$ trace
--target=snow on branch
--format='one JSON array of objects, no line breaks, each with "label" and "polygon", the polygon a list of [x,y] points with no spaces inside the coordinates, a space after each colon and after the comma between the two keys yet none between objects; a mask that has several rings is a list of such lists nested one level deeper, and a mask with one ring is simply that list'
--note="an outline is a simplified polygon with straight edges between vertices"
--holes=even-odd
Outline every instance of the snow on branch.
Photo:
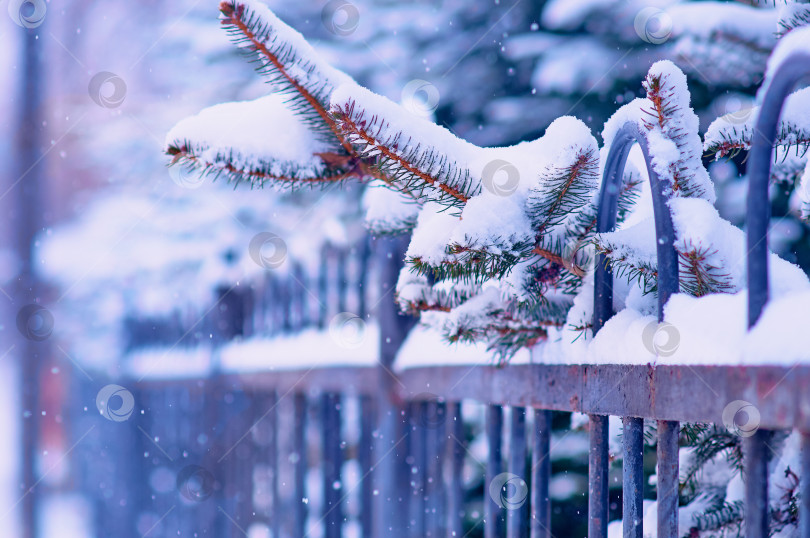
[{"label": "snow on branch", "polygon": [[414,114],[389,100],[355,84],[347,84],[337,89],[332,96],[331,109],[347,139],[356,147],[359,154],[377,158],[378,167],[392,182],[442,204],[460,208],[473,196],[481,192],[481,178],[475,176],[465,164],[474,160],[481,148],[457,138],[446,129]]},{"label": "snow on branch", "polygon": [[[728,156],[732,157],[740,152],[749,150],[751,145],[756,121],[759,111],[759,107],[755,107],[742,113],[736,112],[719,117],[711,123],[704,137],[704,147],[706,151],[718,158]],[[807,112],[810,108],[810,88],[804,88],[794,93],[786,100],[778,127],[774,144],[782,150],[780,154],[785,155],[789,149],[794,148],[803,154],[810,146],[810,116]]]},{"label": "snow on branch", "polygon": [[646,137],[653,167],[660,179],[671,186],[673,196],[692,197],[701,197],[713,203],[716,198],[713,186],[701,161],[702,147],[698,131],[698,118],[690,106],[690,97],[685,76],[671,61],[658,61],[651,67],[643,84],[646,91],[646,98],[638,98],[619,109],[606,123],[602,134],[608,148],[618,131],[626,122],[635,122]]},{"label": "snow on branch", "polygon": [[171,129],[166,138],[167,153],[174,158],[172,163],[183,165],[199,174],[221,176],[235,183],[246,181],[252,185],[261,186],[268,182],[280,185],[293,185],[299,183],[332,182],[344,176],[342,171],[330,169],[318,155],[330,151],[332,146],[320,140],[299,115],[288,108],[282,95],[272,94],[253,101],[226,103],[210,107],[191,117],[185,119]]},{"label": "snow on branch", "polygon": [[[596,141],[583,123],[571,117],[562,117],[552,123],[542,138],[506,148],[479,148],[479,155],[472,157],[473,164],[468,167],[483,187],[480,193],[470,198],[464,206],[459,219],[426,217],[417,226],[408,254],[409,261],[417,271],[433,273],[437,279],[458,278],[486,279],[505,277],[519,261],[528,258],[540,259],[545,256],[558,260],[563,254],[532,250],[553,234],[559,234],[569,220],[573,221],[582,207],[583,189],[595,188]],[[543,203],[553,212],[547,216],[540,212]],[[544,222],[549,225],[540,230],[536,224]]]},{"label": "snow on branch", "polygon": [[371,233],[378,236],[383,235],[394,235],[410,233],[415,226],[419,214],[424,204],[420,201],[390,188],[386,183],[380,180],[376,180],[370,183],[364,194],[363,203],[366,213],[365,219],[367,227]]},{"label": "snow on branch", "polygon": [[349,152],[348,144],[343,140],[334,120],[328,113],[329,96],[337,85],[352,81],[349,76],[324,63],[301,34],[292,29],[275,16],[266,5],[254,0],[227,0],[220,3],[221,22],[238,46],[249,53],[252,60],[259,63],[258,71],[280,90],[288,94],[293,109],[301,113],[313,130],[321,135],[325,141],[332,143],[336,137],[345,151]]},{"label": "snow on branch", "polygon": [[781,7],[779,11],[778,26],[778,37],[783,36],[795,29],[806,26],[810,24],[810,5],[797,3],[790,3]]}]

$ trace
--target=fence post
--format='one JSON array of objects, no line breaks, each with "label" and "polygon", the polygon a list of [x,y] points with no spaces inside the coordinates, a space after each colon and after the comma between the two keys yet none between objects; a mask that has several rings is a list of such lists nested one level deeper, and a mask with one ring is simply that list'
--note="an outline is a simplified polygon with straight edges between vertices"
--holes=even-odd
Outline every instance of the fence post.
[{"label": "fence post", "polygon": [[400,493],[397,472],[405,450],[403,443],[402,406],[397,395],[398,383],[393,372],[394,362],[397,353],[414,321],[400,315],[394,301],[393,290],[398,279],[408,242],[406,235],[398,237],[374,239],[380,286],[376,308],[380,330],[377,403],[379,431],[373,477],[379,489],[376,527],[378,536],[407,536],[405,520],[407,511],[402,509],[406,500]]}]

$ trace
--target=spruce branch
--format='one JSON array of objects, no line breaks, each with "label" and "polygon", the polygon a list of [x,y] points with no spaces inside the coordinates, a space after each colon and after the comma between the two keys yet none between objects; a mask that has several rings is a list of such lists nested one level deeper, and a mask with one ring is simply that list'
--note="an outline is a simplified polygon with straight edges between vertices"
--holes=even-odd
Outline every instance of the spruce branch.
[{"label": "spruce branch", "polygon": [[[300,185],[329,184],[340,181],[349,176],[349,172],[337,171],[324,175],[311,177],[301,173],[300,167],[269,161],[260,162],[257,166],[250,168],[238,168],[233,163],[235,159],[232,152],[219,154],[211,161],[207,161],[199,156],[200,151],[194,151],[191,143],[187,141],[176,145],[169,145],[166,152],[172,159],[169,166],[184,166],[189,170],[204,177],[213,176],[215,180],[224,177],[227,182],[237,185],[244,180],[253,187],[263,187],[266,182],[271,182],[277,186],[293,188]],[[280,168],[286,172],[283,173],[274,172]]]},{"label": "spruce branch", "polygon": [[[774,163],[782,160],[793,150],[799,155],[804,155],[810,148],[810,125],[805,119],[807,110],[810,105],[810,89],[805,88],[794,92],[786,100],[774,140]],[[759,107],[753,107],[743,119],[739,112],[728,114],[713,121],[705,134],[704,149],[707,154],[719,158],[726,157],[733,158],[741,152],[750,150],[755,130],[755,122],[758,115]]]},{"label": "spruce branch", "polygon": [[527,201],[527,210],[538,236],[546,232],[551,228],[561,224],[575,216],[586,207],[598,183],[599,177],[598,171],[599,163],[598,152],[593,148],[583,148],[575,153],[573,160],[568,166],[554,166],[541,173],[540,187],[532,190]]},{"label": "spruce branch", "polygon": [[421,198],[425,198],[460,209],[470,198],[480,192],[480,188],[473,188],[469,170],[458,167],[448,156],[441,154],[436,148],[431,148],[403,135],[401,131],[391,132],[391,124],[379,115],[369,115],[352,99],[344,103],[333,104],[332,111],[342,132],[346,133],[346,137],[356,149],[357,154],[377,158],[377,168],[396,185],[403,189],[414,192]]},{"label": "spruce branch", "polygon": [[681,94],[686,88],[679,88],[676,82],[668,79],[672,76],[651,70],[643,82],[647,95],[648,106],[641,109],[648,119],[642,121],[647,129],[652,131],[655,126],[667,138],[675,143],[680,157],[669,165],[672,192],[677,195],[706,198],[709,194],[702,182],[696,178],[696,173],[701,170],[700,155],[693,155],[690,137],[696,137],[697,133],[689,132],[682,123],[685,114],[694,114],[688,107],[688,103],[679,102]]},{"label": "spruce branch", "polygon": [[778,26],[777,37],[782,37],[791,31],[798,28],[810,25],[810,6],[805,4],[795,3],[782,6],[778,22]]},{"label": "spruce branch", "polygon": [[292,30],[280,21],[267,9],[257,12],[254,6],[240,0],[225,0],[219,4],[222,15],[221,23],[239,46],[252,53],[257,53],[260,65],[259,71],[290,94],[292,106],[308,119],[314,131],[322,133],[324,140],[337,141],[346,153],[351,153],[351,148],[328,111],[329,96],[334,88],[332,82],[325,76],[316,72],[320,68],[315,63],[303,59],[304,55],[299,52],[294,44],[279,33],[291,34]]},{"label": "spruce branch", "polygon": [[679,260],[680,286],[682,291],[696,297],[700,297],[712,293],[732,293],[735,288],[729,274],[723,271],[721,267],[714,265],[711,261],[711,257],[717,254],[717,250],[713,250],[708,247],[694,246],[690,240],[686,249],[678,249]]}]

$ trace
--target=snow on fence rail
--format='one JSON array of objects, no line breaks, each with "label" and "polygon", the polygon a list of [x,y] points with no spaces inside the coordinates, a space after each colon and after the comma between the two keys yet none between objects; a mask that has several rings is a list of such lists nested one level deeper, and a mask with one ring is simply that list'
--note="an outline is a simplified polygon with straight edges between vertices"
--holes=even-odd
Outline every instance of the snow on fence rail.
[{"label": "snow on fence rail", "polygon": [[[810,460],[810,366],[547,365],[469,366],[432,366],[393,371],[391,346],[397,346],[395,316],[384,308],[379,317],[382,343],[378,366],[307,367],[243,374],[216,371],[196,379],[148,379],[132,385],[141,413],[132,417],[136,430],[109,439],[113,458],[106,462],[111,473],[126,466],[111,465],[115,458],[129,457],[136,463],[123,504],[115,493],[98,495],[99,536],[147,535],[160,525],[169,531],[211,529],[214,536],[242,536],[254,525],[264,525],[274,536],[304,536],[314,531],[324,536],[461,536],[464,504],[461,472],[464,458],[462,403],[472,400],[486,405],[487,484],[497,483],[505,470],[532,491],[530,498],[515,499],[497,487],[485,495],[484,536],[550,537],[550,414],[551,410],[586,412],[590,418],[589,485],[589,537],[606,537],[608,524],[608,416],[623,418],[623,536],[642,538],[642,443],[644,419],[658,421],[657,537],[677,538],[685,534],[678,520],[678,435],[680,422],[724,423],[728,402],[744,401],[758,412],[757,427],[745,432],[745,522],[747,538],[768,536],[768,441],[771,430],[795,428],[802,432],[801,463],[807,476]],[[801,75],[810,71],[810,56],[798,51],[781,63],[765,92],[750,161],[749,227],[749,322],[755,323],[767,299],[767,185],[775,127],[785,96]],[[678,289],[671,219],[653,169],[648,166],[654,198],[659,262],[659,317],[669,295]],[[610,187],[621,176],[630,146],[642,139],[629,127],[614,141],[605,171],[599,219],[600,232],[615,226],[616,202]],[[611,315],[612,275],[601,260],[596,273],[594,325],[598,330]],[[800,536],[810,537],[810,480],[801,482]],[[503,406],[511,407],[509,454],[502,454]],[[397,256],[380,270],[382,291],[395,282]],[[534,412],[530,471],[526,466],[526,414]],[[175,491],[171,467],[183,467],[176,479],[182,498],[180,504],[164,493]],[[306,443],[311,434],[320,439],[320,450],[313,453]],[[201,503],[213,496],[215,507]]]}]

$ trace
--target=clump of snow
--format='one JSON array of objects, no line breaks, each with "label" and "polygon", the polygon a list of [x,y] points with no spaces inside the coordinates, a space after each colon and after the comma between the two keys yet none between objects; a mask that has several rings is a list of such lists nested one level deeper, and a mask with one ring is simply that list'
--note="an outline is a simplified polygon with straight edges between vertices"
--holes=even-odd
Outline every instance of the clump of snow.
[{"label": "clump of snow", "polygon": [[278,92],[252,101],[223,103],[205,109],[196,115],[184,119],[167,133],[166,146],[182,147],[191,142],[193,152],[198,158],[217,167],[223,167],[229,164],[240,170],[262,170],[277,176],[288,176],[293,169],[297,178],[315,178],[323,174],[325,165],[316,154],[329,151],[330,145],[320,140],[299,115],[288,107],[288,98]]},{"label": "clump of snow", "polygon": [[389,188],[381,181],[374,180],[365,191],[363,198],[363,206],[366,211],[365,220],[367,226],[371,232],[379,235],[412,228],[415,224],[422,206],[419,202]]}]

